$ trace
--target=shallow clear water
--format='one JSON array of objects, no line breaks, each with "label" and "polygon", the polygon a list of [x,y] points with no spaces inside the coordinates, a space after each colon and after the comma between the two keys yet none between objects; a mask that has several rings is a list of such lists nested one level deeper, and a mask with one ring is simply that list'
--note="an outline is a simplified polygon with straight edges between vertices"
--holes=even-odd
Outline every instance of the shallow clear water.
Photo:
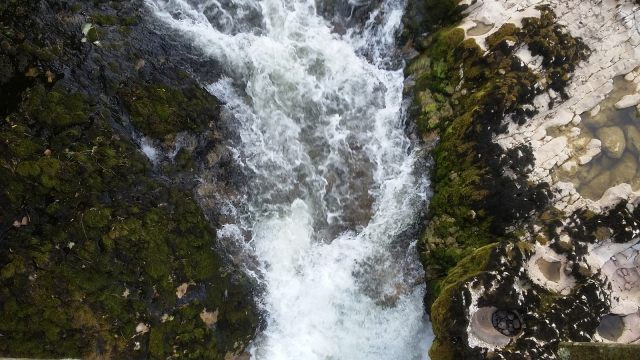
[{"label": "shallow clear water", "polygon": [[246,248],[258,261],[257,279],[265,288],[260,300],[266,319],[266,326],[249,348],[254,359],[425,359],[433,337],[422,304],[425,288],[422,270],[414,247],[420,211],[425,210],[429,193],[426,173],[415,174],[418,162],[403,131],[402,104],[403,75],[393,48],[405,4],[400,1],[383,2],[361,28],[348,30],[344,36],[333,33],[328,21],[317,15],[315,1],[277,0],[223,2],[199,0],[146,0],[158,18],[177,34],[220,63],[225,77],[207,88],[222,101],[236,120],[241,141],[233,151],[246,179],[242,213],[237,224],[226,224],[218,235],[245,245],[244,229],[252,234]]}]

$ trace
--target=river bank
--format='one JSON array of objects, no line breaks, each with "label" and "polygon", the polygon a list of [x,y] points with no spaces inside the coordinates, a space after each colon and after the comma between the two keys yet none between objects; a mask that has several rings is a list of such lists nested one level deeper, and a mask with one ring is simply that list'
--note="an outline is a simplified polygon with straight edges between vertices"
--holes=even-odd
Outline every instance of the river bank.
[{"label": "river bank", "polygon": [[[435,171],[431,174],[435,192],[429,207],[429,220],[419,244],[429,288],[425,303],[431,314],[436,340],[429,353],[432,359],[500,357],[505,358],[555,358],[558,341],[638,342],[636,319],[638,315],[636,273],[638,248],[636,211],[637,195],[633,192],[636,157],[633,152],[633,137],[637,115],[634,110],[619,112],[634,105],[634,86],[622,86],[617,76],[634,85],[638,60],[637,4],[565,2],[430,2],[422,12],[439,16],[425,16],[409,7],[405,20],[407,46],[418,50],[405,70],[407,91],[413,98],[413,116],[424,141],[434,142]],[[501,311],[517,321],[517,327],[508,328],[493,316]],[[589,170],[578,167],[596,159],[598,166],[590,165]],[[626,165],[617,165],[627,146]],[[620,131],[616,141],[608,133]],[[618,323],[613,331],[607,324]]]},{"label": "river bank", "polygon": [[2,107],[0,177],[0,272],[1,276],[0,355],[49,358],[68,357],[103,359],[164,358],[168,356],[229,359],[241,353],[254,334],[258,321],[251,281],[217,253],[215,224],[221,215],[218,207],[201,207],[194,199],[193,190],[203,173],[218,180],[219,187],[233,189],[233,175],[228,156],[219,150],[224,143],[218,102],[192,76],[197,73],[215,78],[216,65],[185,54],[184,46],[158,36],[142,2],[22,1],[0,1]]}]

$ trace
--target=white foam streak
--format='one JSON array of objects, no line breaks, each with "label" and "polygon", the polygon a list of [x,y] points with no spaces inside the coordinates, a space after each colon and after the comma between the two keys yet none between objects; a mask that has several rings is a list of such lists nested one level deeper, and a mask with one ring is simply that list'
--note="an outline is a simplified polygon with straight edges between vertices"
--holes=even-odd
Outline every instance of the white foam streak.
[{"label": "white foam streak", "polygon": [[[147,0],[156,16],[222,65],[226,76],[207,89],[223,101],[239,123],[242,142],[237,158],[248,178],[246,210],[242,224],[224,226],[218,233],[219,237],[244,240],[243,228],[252,230],[251,250],[260,262],[260,280],[267,288],[261,303],[266,311],[267,328],[255,340],[250,351],[254,359],[426,359],[431,337],[422,306],[425,287],[419,282],[423,274],[411,239],[406,234],[416,221],[428,198],[428,184],[424,176],[414,177],[415,160],[404,134],[401,113],[403,75],[401,70],[388,70],[396,32],[400,24],[404,3],[389,0],[376,10],[362,29],[349,31],[345,37],[332,33],[327,21],[317,15],[313,0],[288,0],[236,1],[223,5],[215,1],[177,0]],[[230,14],[260,12],[260,27],[248,20],[219,20]]]}]

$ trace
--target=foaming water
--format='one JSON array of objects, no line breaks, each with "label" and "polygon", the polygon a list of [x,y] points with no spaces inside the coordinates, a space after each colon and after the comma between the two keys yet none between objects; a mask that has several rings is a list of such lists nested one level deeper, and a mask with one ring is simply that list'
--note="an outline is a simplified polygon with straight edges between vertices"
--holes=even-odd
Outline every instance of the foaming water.
[{"label": "foaming water", "polygon": [[393,55],[394,36],[399,27],[404,4],[398,1],[383,2],[362,27],[346,31],[342,36],[332,32],[328,21],[317,15],[315,2],[302,0],[274,0],[225,2],[194,0],[146,0],[159,19],[220,63],[226,76],[207,89],[221,99],[238,123],[242,143],[237,145],[237,159],[247,177],[243,209],[237,224],[225,224],[218,234],[244,244],[246,230],[252,234],[246,250],[259,260],[257,277],[266,289],[261,299],[268,325],[253,342],[250,351],[254,359],[426,359],[432,336],[422,306],[425,287],[421,282],[423,273],[415,252],[416,224],[429,196],[426,174],[413,175],[418,162],[403,131],[402,106],[403,73]]}]

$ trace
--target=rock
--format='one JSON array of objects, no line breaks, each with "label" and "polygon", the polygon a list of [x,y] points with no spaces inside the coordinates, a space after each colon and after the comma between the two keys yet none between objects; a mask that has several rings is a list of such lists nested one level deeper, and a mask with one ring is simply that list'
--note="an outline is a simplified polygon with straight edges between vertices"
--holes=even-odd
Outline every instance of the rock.
[{"label": "rock", "polygon": [[613,158],[620,158],[626,147],[626,143],[625,139],[624,134],[621,128],[615,126],[611,127],[605,127],[598,130],[596,134],[602,143],[602,150],[608,155]]},{"label": "rock", "polygon": [[[594,128],[599,128],[603,127],[609,123],[609,119],[607,118],[603,112],[598,111],[597,113],[593,114],[591,114],[584,119],[583,123],[588,126]],[[600,110],[599,107],[598,110]]]},{"label": "rock", "polygon": [[503,321],[501,321],[500,323],[499,321],[498,328],[502,330],[506,329],[506,323]]},{"label": "rock", "polygon": [[640,94],[633,94],[631,95],[626,95],[621,98],[621,100],[617,102],[614,106],[618,109],[622,109],[634,106],[640,104]]},{"label": "rock", "polygon": [[219,314],[219,310],[217,310],[213,312],[207,312],[205,308],[200,314],[200,317],[205,324],[210,327],[214,325],[217,321],[218,316]]},{"label": "rock", "polygon": [[610,172],[611,174],[611,178],[610,180],[612,185],[616,185],[622,183],[630,183],[632,178],[635,176],[637,168],[637,162],[636,157],[628,152],[625,152],[618,163],[614,165]]},{"label": "rock", "polygon": [[149,331],[149,326],[145,324],[142,322],[140,322],[136,327],[136,332],[139,333],[145,333]]},{"label": "rock", "polygon": [[591,139],[587,145],[584,148],[585,153],[579,157],[579,164],[583,165],[589,162],[596,156],[600,154],[602,150],[601,151],[602,144],[600,140],[596,139]]},{"label": "rock", "polygon": [[46,156],[50,156],[51,155],[51,151],[52,150],[48,149],[44,151],[44,155]]},{"label": "rock", "polygon": [[567,146],[567,138],[563,136],[553,139],[536,150],[535,151],[536,164],[543,164],[555,157]]},{"label": "rock", "polygon": [[636,155],[640,155],[640,133],[635,126],[631,125],[627,125],[623,127],[623,130],[625,137],[627,148],[631,152]]},{"label": "rock", "polygon": [[595,163],[590,166],[582,166],[578,171],[576,175],[579,180],[583,183],[588,183],[594,179],[597,175],[601,173],[601,166],[599,163]]},{"label": "rock", "polygon": [[513,322],[513,325],[515,329],[519,329],[520,327],[520,321],[517,319],[516,318]]},{"label": "rock", "polygon": [[29,220],[27,216],[25,216],[22,218],[21,225],[23,226],[27,225]]},{"label": "rock", "polygon": [[607,171],[597,176],[584,187],[580,191],[581,195],[589,199],[594,200],[598,200],[609,187],[611,182],[610,183],[611,173],[608,171]]}]

